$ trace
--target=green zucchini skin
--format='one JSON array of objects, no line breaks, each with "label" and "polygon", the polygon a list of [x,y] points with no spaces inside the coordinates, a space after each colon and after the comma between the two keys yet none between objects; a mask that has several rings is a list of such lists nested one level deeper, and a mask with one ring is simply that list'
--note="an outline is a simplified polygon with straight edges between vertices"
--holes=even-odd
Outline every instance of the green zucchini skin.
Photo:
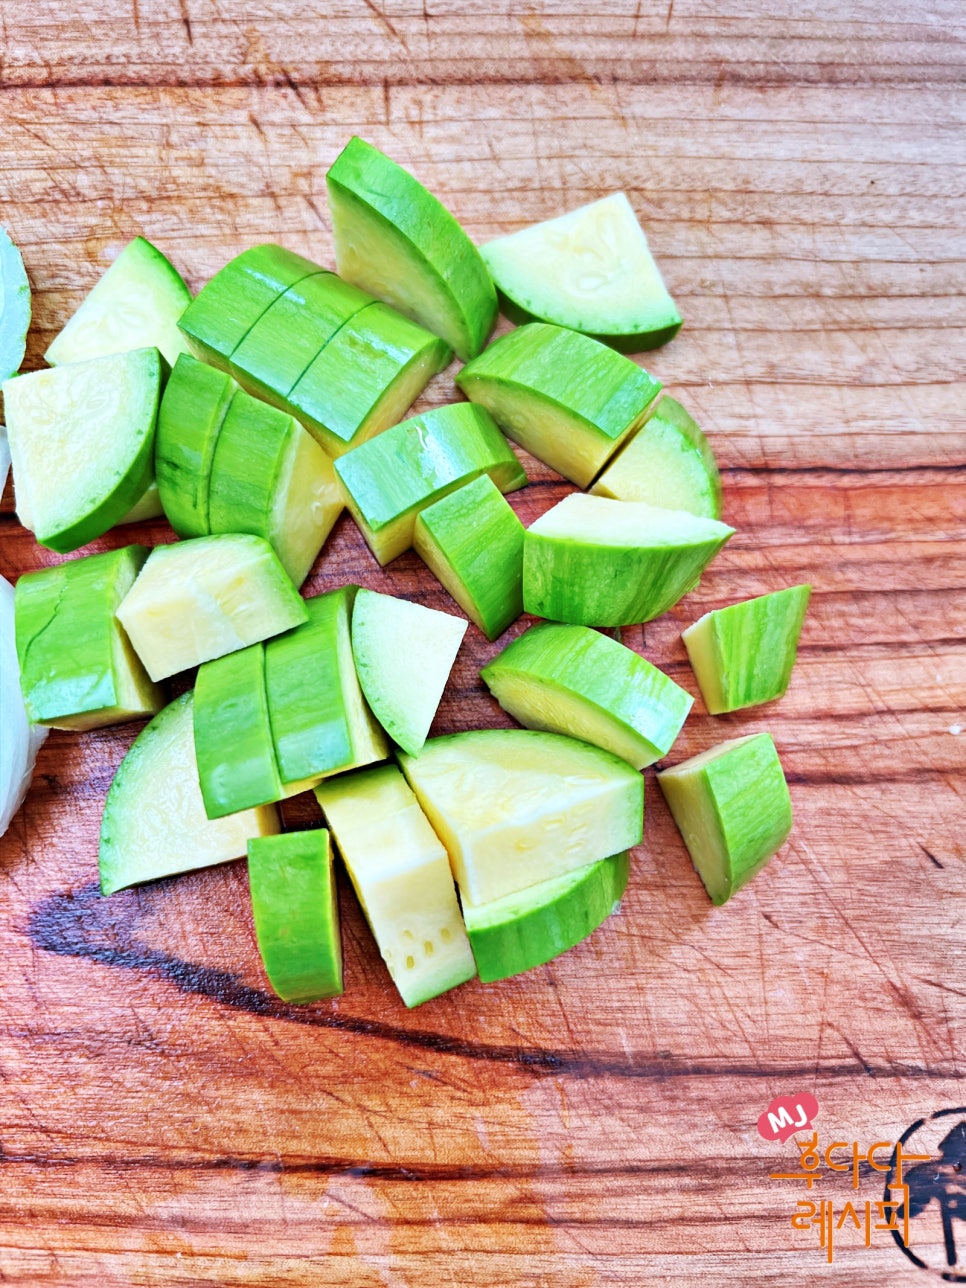
[{"label": "green zucchini skin", "polygon": [[529,629],[514,640],[480,672],[482,678],[505,710],[527,727],[564,734],[590,742],[626,759],[637,770],[665,756],[675,741],[693,704],[693,697],[656,667],[621,643],[585,626],[545,623]]},{"label": "green zucchini skin", "polygon": [[15,591],[16,638],[21,685],[30,722],[72,729],[90,729],[154,715],[164,703],[161,689],[150,681],[114,614],[149,555],[148,548],[131,545],[118,550],[87,556],[20,576]]},{"label": "green zucchini skin", "polygon": [[527,482],[522,466],[486,410],[471,403],[457,403],[440,407],[405,421],[340,457],[334,464],[351,512],[377,560],[384,565],[412,546],[417,513],[450,492],[486,472],[503,493],[514,490]]},{"label": "green zucchini skin", "polygon": [[265,687],[264,645],[260,642],[199,666],[195,687],[193,734],[201,793],[209,820],[282,799],[283,791],[276,764]]},{"label": "green zucchini skin", "polygon": [[775,700],[786,693],[797,654],[797,648],[811,592],[810,584],[803,584],[710,611],[681,634],[708,710],[712,714],[722,714]]},{"label": "green zucchini skin", "polygon": [[330,168],[326,178],[339,273],[442,337],[464,362],[482,349],[496,319],[497,303],[495,288],[481,254],[451,213],[411,174],[363,139],[353,137]]},{"label": "green zucchini skin", "polygon": [[184,353],[178,359],[166,384],[159,409],[155,450],[155,472],[164,513],[177,534],[183,538],[206,536],[210,533],[209,498],[210,477],[219,434],[237,387],[229,375]]},{"label": "green zucchini skin", "polygon": [[525,534],[523,585],[525,611],[553,621],[600,627],[616,627],[650,621],[670,608],[697,583],[705,568],[735,531],[720,522],[678,511],[582,494],[571,494],[532,524]]},{"label": "green zucchini skin", "polygon": [[658,774],[658,782],[697,871],[713,904],[722,905],[750,881],[787,840],[793,824],[792,806],[785,776],[772,736],[765,732],[729,740]]},{"label": "green zucchini skin", "polygon": [[231,354],[230,365],[236,380],[248,391],[288,410],[287,398],[304,373],[343,325],[374,301],[371,297],[327,270],[304,278],[276,298]]},{"label": "green zucchini skin", "polygon": [[496,982],[542,965],[582,942],[616,910],[628,883],[630,867],[629,854],[623,852],[488,904],[473,905],[464,900],[463,911],[467,932],[481,982]]},{"label": "green zucchini skin", "polygon": [[248,249],[230,261],[205,285],[181,316],[178,325],[194,356],[230,372],[230,357],[261,317],[281,295],[303,279],[325,271],[320,265],[272,243],[264,243]]},{"label": "green zucchini skin", "polygon": [[343,967],[338,903],[330,835],[324,828],[253,838],[248,844],[248,873],[256,937],[265,972],[274,991],[286,1002],[304,1004],[343,993]]},{"label": "green zucchini skin", "polygon": [[[675,337],[681,329],[682,319],[657,329],[624,333],[612,333],[584,331],[583,334],[628,356],[653,350],[663,346]],[[505,289],[497,287],[500,314],[517,326],[522,326],[535,322],[553,323],[559,325],[566,325],[559,316],[551,317],[530,310],[523,304],[514,299]]]},{"label": "green zucchini skin", "polygon": [[414,548],[454,599],[492,642],[523,613],[522,585],[524,530],[519,519],[489,475],[483,474],[420,511],[414,525]]},{"label": "green zucchini skin", "polygon": [[289,438],[301,430],[290,416],[241,391],[231,401],[220,432],[212,463],[209,492],[209,517],[212,532],[223,533],[240,532],[269,538],[270,518],[282,463]]},{"label": "green zucchini skin", "polygon": [[431,378],[446,366],[452,354],[445,342],[386,305],[374,302],[352,315],[321,350],[281,404],[301,421],[331,456],[337,457],[399,422]]},{"label": "green zucchini skin", "polygon": [[386,758],[389,753],[388,745],[366,706],[353,663],[350,629],[352,607],[359,587],[349,585],[304,601],[307,623],[271,642],[266,648],[266,689],[277,762],[283,784],[319,778]]},{"label": "green zucchini skin", "polygon": [[456,382],[469,399],[487,408],[507,435],[552,468],[582,488],[588,486],[620,446],[644,422],[661,389],[661,382],[623,355],[589,337],[563,327],[533,322],[500,337],[456,375]]}]

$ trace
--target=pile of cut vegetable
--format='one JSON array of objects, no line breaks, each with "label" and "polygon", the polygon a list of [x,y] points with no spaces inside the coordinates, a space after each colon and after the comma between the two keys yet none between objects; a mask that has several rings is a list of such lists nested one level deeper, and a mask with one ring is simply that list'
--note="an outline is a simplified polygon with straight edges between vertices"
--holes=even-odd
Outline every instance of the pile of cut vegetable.
[{"label": "pile of cut vegetable", "polygon": [[[695,421],[629,354],[667,342],[682,324],[626,197],[621,193],[476,248],[451,214],[414,177],[368,143],[353,138],[327,173],[337,272],[275,245],[257,245],[234,258],[193,298],[171,263],[142,237],[124,249],[47,350],[48,369],[20,375],[30,298],[20,257],[8,238],[0,244],[0,367],[18,516],[44,547],[67,555],[119,524],[164,514],[179,540],[150,550],[139,544],[67,560],[0,586],[3,705],[0,820],[4,829],[19,803],[46,727],[83,730],[149,717],[117,771],[104,808],[98,861],[103,894],[247,855],[255,931],[268,979],[281,998],[300,1003],[342,993],[342,963],[333,841],[396,987],[411,1007],[476,976],[488,982],[534,968],[583,940],[615,910],[628,883],[629,851],[643,839],[644,768],[669,754],[694,701],[676,682],[619,641],[619,627],[650,621],[686,595],[734,531],[721,521],[721,485],[712,450]],[[723,904],[777,852],[792,828],[788,787],[770,734],[733,738],[657,774],[663,793],[711,900]],[[731,712],[781,697],[788,684],[811,588],[795,586],[705,614],[683,636],[708,712]],[[299,592],[344,507],[381,566],[414,549],[467,617],[351,585],[306,599]],[[499,705],[523,727],[427,737],[469,621],[493,642],[525,612],[546,619],[511,639],[480,672]],[[510,439],[577,487],[525,530],[504,496],[528,482]],[[466,399],[406,419],[413,401],[455,353],[464,363],[455,380]],[[277,802],[314,790],[326,827],[281,834]],[[196,667],[194,688],[168,703],[164,682]],[[488,345],[499,306],[518,326]]]}]

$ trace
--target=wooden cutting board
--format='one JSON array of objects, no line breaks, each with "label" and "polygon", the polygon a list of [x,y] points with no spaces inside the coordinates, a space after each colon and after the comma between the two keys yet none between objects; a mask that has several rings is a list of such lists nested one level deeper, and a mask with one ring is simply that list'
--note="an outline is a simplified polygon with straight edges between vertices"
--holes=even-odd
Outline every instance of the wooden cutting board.
[{"label": "wooden cutting board", "polygon": [[[719,453],[733,540],[691,596],[626,640],[696,693],[679,632],[707,608],[808,579],[816,588],[791,689],[780,704],[714,719],[697,703],[672,760],[744,731],[771,730],[789,774],[797,826],[783,853],[730,907],[711,909],[648,770],[646,831],[622,910],[584,945],[522,979],[462,989],[408,1013],[396,998],[351,896],[344,891],[347,994],[303,1010],[278,1003],[266,988],[254,946],[243,863],[102,899],[95,884],[100,804],[135,728],[50,736],[30,796],[0,848],[0,1282],[22,1285],[563,1285],[915,1285],[938,1281],[946,1261],[941,1215],[956,1238],[956,1131],[940,1165],[916,1172],[910,1258],[889,1231],[864,1231],[866,1202],[875,1225],[893,1145],[920,1118],[906,1152],[931,1152],[965,1115],[964,1057],[966,481],[961,7],[947,0],[887,12],[870,0],[820,7],[632,1],[579,5],[345,0],[323,6],[205,0],[3,0],[0,100],[0,219],[22,247],[35,294],[28,368],[125,240],[142,232],[169,253],[195,288],[245,245],[271,238],[331,263],[323,171],[350,134],[359,131],[417,173],[482,240],[623,187],[638,211],[687,324],[677,340],[643,360],[696,415]],[[816,1096],[818,1144],[858,1143],[856,1178],[821,1165],[818,1183],[769,1177],[798,1170],[795,1144],[763,1139],[755,1124],[775,1096]],[[344,517],[306,591],[355,582],[451,606],[414,555],[380,571]],[[507,723],[476,676],[492,647],[472,627],[436,725],[439,731]],[[0,521],[0,571],[9,578],[54,559],[17,526],[8,495]],[[559,498],[564,486],[536,465],[531,486],[512,501],[527,522]],[[796,1203],[833,1203],[834,1261],[814,1228],[793,1228]],[[159,523],[113,532],[96,547],[171,537]],[[421,406],[453,399],[452,370],[435,380]],[[285,809],[290,824],[319,818],[302,800]],[[837,1224],[851,1200],[862,1228]]]}]

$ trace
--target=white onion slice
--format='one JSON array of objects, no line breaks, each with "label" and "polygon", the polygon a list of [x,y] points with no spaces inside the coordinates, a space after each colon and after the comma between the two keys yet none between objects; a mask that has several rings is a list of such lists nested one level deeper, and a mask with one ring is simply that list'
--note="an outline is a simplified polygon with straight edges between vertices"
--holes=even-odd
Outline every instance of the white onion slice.
[{"label": "white onion slice", "polygon": [[[15,639],[14,614],[14,588],[0,576],[0,837],[5,832],[22,802],[30,783],[37,754],[48,733],[48,729],[41,726],[30,726],[21,694]],[[5,476],[2,457],[0,459],[0,472]]]}]

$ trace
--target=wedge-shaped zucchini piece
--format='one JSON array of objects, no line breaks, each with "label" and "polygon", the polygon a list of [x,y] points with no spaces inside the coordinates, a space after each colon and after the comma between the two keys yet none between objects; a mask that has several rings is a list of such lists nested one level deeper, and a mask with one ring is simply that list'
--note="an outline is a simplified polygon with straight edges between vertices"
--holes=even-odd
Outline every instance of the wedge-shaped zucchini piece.
[{"label": "wedge-shaped zucchini piece", "polygon": [[31,297],[28,279],[20,252],[5,230],[0,227],[0,385],[18,371],[24,357],[31,316]]},{"label": "wedge-shaped zucchini piece", "polygon": [[178,324],[194,356],[227,370],[230,358],[252,328],[275,301],[290,288],[311,275],[325,272],[319,265],[277,245],[268,243],[249,248],[230,261],[205,285],[183,314]]},{"label": "wedge-shaped zucchini piece", "polygon": [[163,705],[162,691],[148,678],[114,613],[134,582],[150,551],[142,546],[130,547],[82,558],[22,575],[16,585],[15,608],[17,646],[21,683],[30,721],[61,728],[85,730],[152,715]]},{"label": "wedge-shaped zucchini piece", "polygon": [[413,1007],[476,976],[476,968],[463,924],[447,855],[398,769],[390,764],[327,780],[314,791],[333,834],[371,930],[391,976],[406,1006]]},{"label": "wedge-shaped zucchini piece", "polygon": [[524,529],[518,518],[490,477],[484,474],[440,499],[417,515],[414,530],[414,548],[454,599],[491,641],[496,638],[523,612],[522,581]]},{"label": "wedge-shaped zucchini piece", "polygon": [[452,353],[445,343],[422,327],[383,304],[374,302],[347,321],[315,358],[284,402],[287,408],[304,424],[331,456],[337,457],[400,421],[433,375],[447,365]]},{"label": "wedge-shaped zucchini piece", "polygon": [[156,347],[170,366],[187,348],[177,323],[192,297],[182,278],[167,258],[145,238],[138,236],[129,243],[100,278],[50,345],[44,356],[51,366],[77,362],[142,348]]},{"label": "wedge-shaped zucchini piece", "polygon": [[753,877],[785,842],[792,828],[792,807],[784,774],[771,734],[759,733],[726,741],[658,774],[658,781],[696,869],[713,903],[720,906]]},{"label": "wedge-shaped zucchini piece", "polygon": [[622,644],[586,627],[546,623],[527,630],[481,670],[482,677],[503,708],[526,727],[565,734],[592,743],[622,757],[638,770],[664,756],[671,748],[692,705],[693,697],[656,667]]},{"label": "wedge-shaped zucchini piece", "polygon": [[278,800],[284,795],[276,764],[266,694],[263,643],[257,643],[199,666],[195,687],[194,710],[194,741],[201,791],[207,816],[212,819]]},{"label": "wedge-shaped zucchini piece", "polygon": [[161,546],[152,551],[135,583],[118,608],[117,615],[151,678],[158,680],[288,630],[308,619],[305,605],[268,543],[258,536],[223,534]]},{"label": "wedge-shaped zucchini piece", "polygon": [[351,613],[358,587],[347,586],[304,601],[307,623],[266,646],[266,688],[277,761],[283,783],[290,784],[319,778],[387,758],[389,745],[363,698],[353,661],[350,631]]},{"label": "wedge-shaped zucchini piece", "polygon": [[487,982],[504,979],[542,965],[583,941],[618,908],[629,877],[629,856],[625,851],[494,901],[477,906],[463,899],[463,913],[466,929],[481,981]]},{"label": "wedge-shaped zucchini piece", "polygon": [[412,546],[415,520],[419,512],[468,481],[486,472],[503,493],[524,486],[527,477],[513,452],[485,409],[464,402],[440,407],[405,421],[336,460],[335,469],[344,489],[347,504],[373,554],[383,566]]},{"label": "wedge-shaped zucchini piece", "polygon": [[97,538],[121,520],[141,498],[153,479],[154,434],[161,387],[162,366],[158,350],[152,347],[14,377],[2,386],[19,515],[41,544],[64,554]]},{"label": "wedge-shaped zucchini piece", "polygon": [[274,991],[286,1002],[304,1004],[343,993],[343,969],[338,902],[330,838],[325,828],[251,839],[248,848],[248,869],[256,937],[265,970]]},{"label": "wedge-shaped zucchini piece", "polygon": [[[191,293],[175,268],[157,248],[140,236],[130,242],[101,277],[48,348],[45,358],[52,367],[155,346],[170,366],[188,347],[176,323],[191,299]],[[120,522],[136,522],[160,516],[164,512],[156,485],[152,484]]]},{"label": "wedge-shaped zucchini piece", "polygon": [[703,570],[735,530],[717,521],[638,503],[622,502],[589,495],[571,494],[534,522],[525,534],[523,587],[525,610],[559,622],[610,627],[646,622],[666,611],[697,583]]},{"label": "wedge-shaped zucchini piece", "polygon": [[664,396],[642,428],[630,439],[611,462],[591,490],[595,494],[620,500],[642,502],[663,508],[683,510],[704,517],[720,519],[722,506],[722,494],[719,471],[710,444],[694,420],[676,399]]},{"label": "wedge-shaped zucchini piece", "polygon": [[181,537],[196,537],[209,535],[209,485],[216,444],[226,413],[238,388],[227,374],[184,353],[178,359],[166,384],[159,408],[155,449],[155,468],[162,507],[173,529]]},{"label": "wedge-shaped zucchini piece", "polygon": [[455,381],[471,401],[486,407],[507,435],[566,478],[585,488],[589,484],[625,439],[642,424],[662,384],[629,359],[589,337],[558,326],[536,323],[515,329],[499,339],[459,372]]},{"label": "wedge-shaped zucchini piece", "polygon": [[503,311],[516,323],[543,320],[584,332],[625,352],[637,352],[663,345],[678,332],[682,319],[663,281],[636,216],[624,192],[618,192],[563,215],[484,244],[481,253],[500,292]]},{"label": "wedge-shaped zucchini piece", "polygon": [[473,904],[485,904],[638,844],[643,832],[643,778],[621,759],[585,743],[553,733],[496,729],[451,735],[429,740],[418,758],[399,752],[400,763],[427,816],[446,847],[463,897]]},{"label": "wedge-shaped zucchini piece", "polygon": [[272,303],[232,353],[230,363],[234,376],[245,389],[287,410],[286,399],[303,374],[345,323],[362,309],[373,303],[372,297],[327,270],[304,278],[289,288]]},{"label": "wedge-shaped zucchini piece", "polygon": [[411,175],[382,152],[355,136],[328,170],[327,185],[338,271],[343,277],[389,303],[439,336],[464,360],[480,352],[492,328],[498,310],[495,289],[478,250],[448,210]]},{"label": "wedge-shaped zucchini piece", "polygon": [[99,862],[102,894],[108,895],[126,887],[244,857],[250,837],[272,834],[280,830],[276,807],[265,806],[214,821],[207,818],[199,787],[193,740],[193,694],[189,691],[160,711],[139,734],[118,769],[106,799],[100,831]]},{"label": "wedge-shaped zucchini piece", "polygon": [[416,756],[424,744],[467,627],[465,620],[406,600],[360,588],[353,607],[351,635],[356,672],[369,707],[391,738],[402,748]]},{"label": "wedge-shaped zucchini piece", "polygon": [[239,390],[231,402],[219,434],[211,468],[209,496],[209,520],[212,533],[248,533],[267,538],[296,587],[302,584],[345,503],[330,458],[293,417]]},{"label": "wedge-shaped zucchini piece", "polygon": [[812,587],[802,584],[709,612],[681,633],[708,711],[712,714],[719,714],[775,700],[786,692],[796,657],[797,647]]}]

